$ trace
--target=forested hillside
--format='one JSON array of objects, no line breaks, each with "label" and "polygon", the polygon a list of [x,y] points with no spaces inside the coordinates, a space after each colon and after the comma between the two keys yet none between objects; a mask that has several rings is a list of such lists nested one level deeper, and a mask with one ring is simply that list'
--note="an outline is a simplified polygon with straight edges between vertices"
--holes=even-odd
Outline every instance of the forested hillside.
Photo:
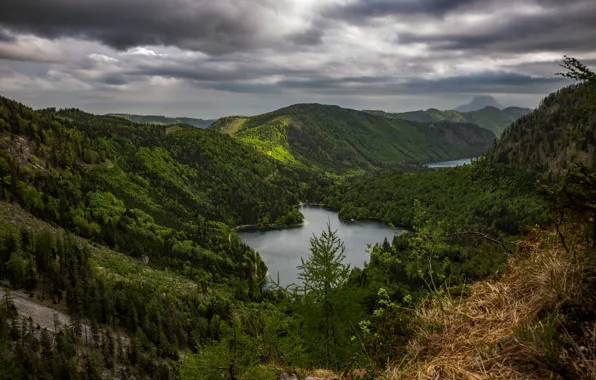
[{"label": "forested hillside", "polygon": [[212,125],[211,129],[232,135],[282,162],[318,167],[324,170],[340,172],[345,170],[358,169],[399,168],[414,164],[453,159],[478,155],[486,151],[493,142],[495,137],[492,133],[469,123],[434,122],[430,123],[416,123],[400,120],[392,120],[358,111],[317,104],[299,104],[261,115],[248,118],[222,118]]},{"label": "forested hillside", "polygon": [[586,95],[594,84],[586,84],[568,87],[551,94],[542,101],[538,109],[519,119],[506,129],[502,136],[499,144],[487,154],[488,160],[494,163],[524,168],[529,171],[542,173],[547,177],[558,176],[567,172],[574,163],[581,163],[592,168],[596,163],[596,109],[594,105],[594,99]]},{"label": "forested hillside", "polygon": [[[15,290],[26,290],[36,302],[66,310],[76,321],[39,337],[32,333],[37,328],[30,323],[21,325],[9,299],[2,305],[3,357],[8,359],[11,376],[17,377],[31,371],[82,377],[100,374],[165,378],[173,376],[215,378],[229,371],[244,379],[272,378],[272,362],[287,366],[345,368],[353,355],[364,361],[368,356],[354,338],[354,326],[370,318],[376,335],[386,328],[408,329],[404,326],[393,326],[389,317],[372,316],[382,301],[409,299],[414,303],[427,294],[422,285],[429,278],[419,276],[408,236],[375,247],[369,267],[351,272],[343,266],[331,292],[311,292],[299,298],[292,289],[262,288],[267,269],[257,253],[240,242],[233,227],[243,224],[296,224],[303,218],[291,205],[300,201],[323,202],[332,181],[304,162],[289,166],[228,135],[181,126],[139,125],[116,117],[96,116],[76,109],[35,111],[19,103],[2,98],[1,119],[1,196],[20,207],[3,203],[0,246],[3,279]],[[436,284],[457,284],[484,276],[502,265],[505,255],[490,245],[481,248],[453,247],[439,251],[431,264],[441,266],[442,279]],[[403,344],[404,334],[382,340],[365,335],[367,349]],[[380,365],[395,354],[384,349],[366,359]],[[384,258],[395,250],[400,250],[401,270]],[[355,115],[387,125],[383,119],[359,113]],[[181,368],[169,362],[180,358],[183,351],[186,357]],[[26,355],[20,353],[25,342],[31,347]],[[408,216],[422,212],[411,205]],[[321,342],[321,328],[331,335]],[[438,132],[428,125],[430,137]],[[47,341],[55,335],[61,337],[53,343]],[[35,369],[24,370],[26,361]],[[412,218],[412,228],[419,228]]]},{"label": "forested hillside", "polygon": [[[596,173],[592,157],[585,153],[593,153],[593,137],[596,132],[594,121],[594,105],[596,101],[596,74],[576,59],[566,58],[562,66],[567,70],[563,75],[581,83],[560,90],[544,99],[539,109],[521,119],[508,128],[497,145],[478,166],[499,170],[504,168],[542,179],[524,187],[533,190],[534,197],[541,193],[548,206],[542,222],[531,227],[517,243],[517,249],[499,275],[474,284],[469,289],[468,296],[438,296],[419,306],[414,313],[415,326],[401,362],[394,361],[385,374],[388,379],[426,378],[431,373],[447,378],[593,379],[596,374],[596,317],[594,288],[596,275]],[[574,152],[575,147],[582,144],[586,147],[580,152]]]},{"label": "forested hillside", "polygon": [[446,224],[460,228],[489,231],[494,234],[518,235],[524,226],[535,223],[541,217],[546,205],[531,192],[533,177],[512,170],[496,169],[477,164],[460,167],[414,173],[387,172],[347,178],[333,186],[326,197],[326,203],[338,209],[340,218],[345,220],[370,218],[383,220],[396,225],[413,226],[415,215],[412,205],[415,200],[419,201],[432,218],[444,220]]},{"label": "forested hillside", "polygon": [[[397,168],[407,163],[458,154],[494,141],[493,133],[470,124],[395,121],[356,111],[320,105],[300,105],[252,118],[225,118],[208,131],[190,127],[137,124],[118,117],[93,115],[77,109],[35,111],[9,99],[0,98],[0,242],[0,378],[96,378],[270,379],[295,371],[300,378],[324,368],[329,378],[421,378],[440,369],[455,379],[471,372],[475,378],[588,378],[594,371],[594,273],[596,175],[590,160],[566,152],[580,136],[593,151],[589,136],[594,136],[593,107],[595,76],[546,98],[540,108],[511,126],[489,153],[467,166],[440,170],[418,168],[409,172],[383,171],[347,176],[323,174],[323,170]],[[303,217],[292,205],[305,201],[336,207],[342,219],[380,219],[407,227],[408,232],[369,247],[370,261],[359,269],[345,264],[343,245],[331,227],[312,238],[298,270],[303,283],[282,288],[273,279],[264,287],[268,270],[257,252],[242,243],[235,231],[239,225],[274,226],[299,224]],[[69,314],[69,323],[47,313],[50,309]],[[22,305],[37,313],[30,320]],[[584,166],[570,166],[577,156]],[[550,134],[561,143],[548,145]]]},{"label": "forested hillside", "polygon": [[184,117],[180,117],[172,118],[163,116],[155,115],[146,115],[124,114],[120,114],[114,113],[107,116],[113,116],[122,118],[136,123],[145,124],[165,125],[184,124],[193,126],[201,128],[206,128],[216,120],[204,119],[200,119]]},{"label": "forested hillside", "polygon": [[475,124],[491,131],[497,136],[501,135],[507,126],[517,119],[531,112],[530,109],[515,107],[509,107],[502,110],[493,106],[488,106],[479,110],[467,112],[463,112],[452,110],[447,110],[443,111],[436,109],[432,109],[399,113],[392,113],[374,110],[366,111],[365,112],[391,119],[399,119],[420,122],[449,121],[466,123],[466,122]]},{"label": "forested hillside", "polygon": [[[5,200],[18,203],[31,214],[88,240],[82,246],[66,232],[27,228],[27,224],[3,212],[1,220],[1,274],[15,289],[24,288],[42,298],[49,298],[68,307],[69,312],[91,323],[99,323],[113,330],[124,328],[129,337],[134,336],[133,348],[145,358],[141,365],[136,355],[122,360],[134,367],[140,365],[144,374],[164,378],[174,369],[168,365],[153,373],[151,369],[161,363],[157,358],[177,358],[179,349],[193,349],[218,337],[220,321],[229,317],[229,298],[248,300],[260,298],[260,286],[266,275],[266,267],[257,253],[242,243],[235,232],[235,226],[243,224],[297,224],[303,217],[292,205],[300,201],[321,199],[319,183],[326,181],[315,173],[286,167],[228,136],[184,126],[165,127],[135,124],[116,117],[95,116],[75,109],[35,111],[21,104],[2,98],[0,108],[0,195]],[[99,244],[148,264],[159,273],[176,273],[181,280],[197,284],[190,293],[177,293],[174,282],[164,293],[140,280],[144,272],[117,255],[92,257],[88,248],[92,244]],[[104,277],[98,262],[117,275]],[[77,371],[75,367],[54,370]],[[93,368],[103,367],[100,360]],[[18,334],[30,334],[30,328]]]}]

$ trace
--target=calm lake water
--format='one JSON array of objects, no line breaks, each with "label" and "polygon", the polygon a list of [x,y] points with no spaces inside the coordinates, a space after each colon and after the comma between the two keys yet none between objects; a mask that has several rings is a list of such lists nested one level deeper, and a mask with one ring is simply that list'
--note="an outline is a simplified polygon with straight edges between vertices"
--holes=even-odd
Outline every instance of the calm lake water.
[{"label": "calm lake water", "polygon": [[[260,253],[263,260],[268,266],[270,275],[275,281],[279,271],[280,282],[283,286],[298,282],[297,271],[296,267],[301,264],[301,256],[306,260],[310,251],[310,239],[313,235],[320,236],[321,232],[326,229],[326,224],[330,222],[332,230],[337,230],[338,237],[345,243],[345,262],[357,267],[362,267],[364,262],[369,260],[369,255],[366,250],[368,244],[381,243],[385,237],[391,242],[395,232],[387,224],[377,221],[358,221],[347,223],[340,221],[336,212],[323,207],[309,206],[302,206],[298,208],[305,217],[305,225],[301,227],[279,230],[241,231],[239,234],[244,242]],[[396,231],[401,234],[401,228]]]},{"label": "calm lake water", "polygon": [[472,162],[473,158],[464,158],[466,159],[461,159],[449,161],[440,162],[432,163],[425,165],[429,168],[443,168],[460,166],[464,165],[469,164]]}]

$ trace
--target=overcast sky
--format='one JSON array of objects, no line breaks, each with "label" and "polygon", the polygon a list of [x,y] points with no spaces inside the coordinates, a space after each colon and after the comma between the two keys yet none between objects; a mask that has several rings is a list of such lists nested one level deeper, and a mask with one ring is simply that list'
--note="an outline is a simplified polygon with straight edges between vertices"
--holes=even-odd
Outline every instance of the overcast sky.
[{"label": "overcast sky", "polygon": [[8,0],[2,2],[0,14],[0,95],[16,99],[36,108],[48,106],[76,107],[96,113],[119,112],[212,118],[228,115],[248,115],[261,113],[299,102],[317,102],[359,109],[379,109],[398,111],[431,108],[450,109],[467,102],[475,95],[492,95],[503,104],[535,107],[543,96],[567,83],[554,75],[564,54],[579,58],[590,64],[596,63],[596,0],[128,0]]}]

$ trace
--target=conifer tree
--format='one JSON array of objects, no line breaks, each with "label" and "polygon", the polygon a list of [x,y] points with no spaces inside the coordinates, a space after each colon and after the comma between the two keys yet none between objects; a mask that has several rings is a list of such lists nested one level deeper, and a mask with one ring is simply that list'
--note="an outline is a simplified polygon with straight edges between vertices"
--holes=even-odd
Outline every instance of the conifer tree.
[{"label": "conifer tree", "polygon": [[335,291],[347,281],[350,271],[350,265],[344,263],[345,255],[345,247],[343,243],[337,236],[337,231],[332,231],[329,222],[326,231],[322,232],[320,237],[313,236],[310,240],[311,246],[309,257],[306,261],[301,257],[302,264],[298,266],[299,272],[298,277],[303,283],[302,289],[305,294],[306,306],[309,315],[307,319],[316,322],[317,316],[323,319],[325,362],[325,367],[330,367],[333,361],[337,362],[336,350],[338,345],[337,328],[337,321],[341,298],[336,296]]}]

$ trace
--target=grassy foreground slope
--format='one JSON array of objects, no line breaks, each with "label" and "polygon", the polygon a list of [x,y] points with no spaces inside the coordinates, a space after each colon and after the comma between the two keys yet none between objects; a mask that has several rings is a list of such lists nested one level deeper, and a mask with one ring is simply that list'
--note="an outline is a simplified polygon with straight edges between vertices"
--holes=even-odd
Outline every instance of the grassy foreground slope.
[{"label": "grassy foreground slope", "polygon": [[561,231],[570,243],[570,252],[565,250],[555,228],[533,229],[519,242],[516,257],[509,260],[508,268],[502,276],[473,284],[467,298],[448,297],[435,299],[415,310],[416,328],[414,337],[407,346],[405,360],[388,368],[384,378],[392,380],[443,378],[464,379],[590,379],[596,376],[596,356],[595,333],[596,297],[593,291],[596,277],[594,248],[587,245],[583,238],[580,225],[570,225]]},{"label": "grassy foreground slope", "polygon": [[358,111],[332,106],[316,104],[298,104],[269,113],[248,118],[222,118],[212,125],[211,129],[234,136],[281,162],[317,167],[329,171],[340,172],[346,170],[389,168],[398,168],[411,164],[445,160],[477,155],[487,150],[493,142],[495,137],[492,133],[469,123],[436,122],[432,123],[418,123],[401,120],[393,120]]},{"label": "grassy foreground slope", "polygon": [[466,297],[439,294],[416,308],[413,315],[414,333],[405,347],[406,357],[392,364],[384,374],[387,379],[438,378],[475,379],[596,379],[596,251],[596,169],[592,155],[586,154],[570,154],[577,143],[586,145],[585,153],[593,149],[590,138],[595,135],[594,106],[596,99],[596,74],[574,59],[566,58],[563,66],[569,70],[568,77],[582,81],[579,85],[565,88],[547,97],[536,111],[513,124],[483,163],[487,165],[532,172],[543,180],[537,183],[537,190],[549,201],[548,224],[533,227],[519,240],[508,261],[508,268],[501,274],[472,285]]}]

